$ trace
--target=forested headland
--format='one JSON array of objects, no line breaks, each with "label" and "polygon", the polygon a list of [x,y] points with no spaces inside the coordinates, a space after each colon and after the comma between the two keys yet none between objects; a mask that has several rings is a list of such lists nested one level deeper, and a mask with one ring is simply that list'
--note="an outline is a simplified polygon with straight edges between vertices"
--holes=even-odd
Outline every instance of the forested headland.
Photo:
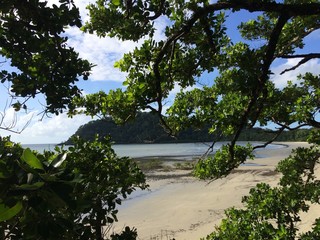
[{"label": "forested headland", "polygon": [[[107,118],[91,121],[81,126],[64,144],[72,144],[72,139],[74,136],[78,136],[86,140],[94,140],[97,133],[101,139],[106,136],[110,136],[112,141],[117,144],[144,143],[152,143],[203,142],[209,142],[217,139],[217,136],[209,134],[209,126],[201,129],[189,128],[186,130],[182,131],[175,137],[170,136],[160,124],[158,116],[151,113],[139,113],[135,120],[122,125],[117,125],[111,118]],[[276,131],[274,130],[259,128],[251,128],[243,131],[238,141],[269,141],[272,137],[276,135]],[[310,129],[298,129],[294,131],[285,131],[275,140],[280,141],[306,141]],[[224,141],[232,140],[231,138],[223,137],[219,140]]]}]

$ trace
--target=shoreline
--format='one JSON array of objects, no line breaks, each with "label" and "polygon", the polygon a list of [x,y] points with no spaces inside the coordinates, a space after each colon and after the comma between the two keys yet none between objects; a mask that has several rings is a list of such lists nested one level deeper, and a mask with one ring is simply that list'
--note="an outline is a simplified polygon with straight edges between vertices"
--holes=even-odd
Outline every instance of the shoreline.
[{"label": "shoreline", "polygon": [[[138,238],[141,240],[159,239],[194,240],[204,237],[214,230],[214,226],[219,224],[224,215],[224,210],[230,207],[242,207],[241,201],[242,197],[248,194],[250,189],[260,182],[266,182],[272,186],[276,186],[281,174],[275,172],[275,166],[281,160],[289,156],[292,149],[301,146],[309,146],[306,142],[281,143],[283,148],[267,149],[260,149],[256,151],[264,157],[246,161],[251,164],[241,166],[233,171],[227,177],[210,182],[197,179],[191,175],[191,170],[155,171],[147,173],[147,182],[150,186],[150,191],[136,191],[133,196],[129,196],[130,199],[123,202],[119,209],[118,217],[119,221],[112,226],[112,231],[117,232],[121,231],[125,226],[134,227],[138,230]],[[313,219],[309,214],[316,214],[320,209],[308,213],[307,220],[300,224],[304,229],[308,229]]]},{"label": "shoreline", "polygon": [[[175,163],[183,163],[197,161],[202,155],[181,154],[179,155],[172,155],[146,156],[132,157],[133,160],[139,162],[139,161],[143,162],[152,161],[160,161],[168,165],[171,165]],[[255,155],[254,159],[263,158],[265,158],[265,156],[259,155],[260,150],[261,151],[278,149],[289,148],[290,144],[285,143],[281,142],[277,142],[271,144],[266,147],[268,148],[259,148],[255,150],[254,151]],[[213,156],[215,152],[208,154],[208,156]],[[258,165],[254,163],[249,163],[249,166],[250,165]],[[270,147],[271,145],[274,146],[281,146],[279,147]],[[248,163],[244,163],[244,164],[248,164]]]}]

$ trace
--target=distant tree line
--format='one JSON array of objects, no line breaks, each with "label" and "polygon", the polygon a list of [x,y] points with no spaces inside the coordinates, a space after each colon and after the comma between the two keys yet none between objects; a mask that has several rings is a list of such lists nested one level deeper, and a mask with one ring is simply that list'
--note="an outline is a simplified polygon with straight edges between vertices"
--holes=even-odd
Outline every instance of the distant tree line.
[{"label": "distant tree line", "polygon": [[[136,119],[123,125],[118,125],[110,118],[106,118],[92,121],[79,127],[79,129],[63,144],[72,144],[72,138],[75,136],[79,136],[86,140],[94,140],[97,133],[101,139],[106,136],[110,136],[112,141],[117,144],[140,143],[159,143],[182,142],[194,142],[211,141],[218,137],[208,133],[209,126],[201,129],[196,129],[190,128],[180,132],[175,138],[168,135],[164,129],[160,124],[158,116],[151,113],[139,113]],[[251,128],[243,131],[239,139],[241,141],[268,141],[273,138],[276,133],[277,132],[272,130],[259,128]],[[279,141],[306,141],[310,129],[298,129],[294,131],[286,131],[275,140]],[[222,137],[220,141],[226,141],[231,140],[227,137]]]}]

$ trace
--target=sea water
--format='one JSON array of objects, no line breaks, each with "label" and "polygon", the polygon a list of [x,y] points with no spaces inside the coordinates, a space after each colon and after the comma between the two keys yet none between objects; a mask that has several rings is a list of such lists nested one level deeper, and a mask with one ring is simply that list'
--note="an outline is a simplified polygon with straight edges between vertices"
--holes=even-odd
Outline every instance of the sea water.
[{"label": "sea water", "polygon": [[45,151],[45,150],[50,151],[54,151],[54,150],[57,145],[58,144],[22,144],[22,147],[25,148],[31,148],[29,149],[37,151],[41,153]]},{"label": "sea water", "polygon": [[[118,156],[121,157],[127,156],[133,158],[137,158],[150,157],[154,158],[163,157],[170,157],[170,159],[185,160],[200,156],[205,153],[209,150],[211,154],[215,152],[223,145],[228,143],[224,142],[220,142],[216,143],[212,149],[209,149],[211,143],[202,143],[173,143],[151,144],[116,144],[112,146],[112,147]],[[23,147],[42,152],[46,150],[54,151],[56,144],[24,144]],[[265,148],[271,149],[275,149],[285,147],[280,144],[270,144]],[[254,146],[263,144],[258,142],[252,142],[251,144]],[[244,142],[237,143],[241,145],[247,144]],[[64,146],[64,150],[68,148],[68,146]]]}]

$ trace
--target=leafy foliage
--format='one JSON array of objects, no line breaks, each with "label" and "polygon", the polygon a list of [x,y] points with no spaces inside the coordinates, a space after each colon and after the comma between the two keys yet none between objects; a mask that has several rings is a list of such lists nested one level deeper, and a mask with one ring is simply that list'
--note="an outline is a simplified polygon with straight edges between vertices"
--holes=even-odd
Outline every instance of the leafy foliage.
[{"label": "leafy foliage", "polygon": [[78,220],[83,226],[89,225],[81,229],[84,239],[92,237],[87,233],[96,232],[95,240],[102,238],[102,226],[118,221],[116,215],[118,211],[115,207],[119,204],[138,187],[144,189],[148,186],[145,183],[145,177],[136,164],[126,157],[118,158],[111,147],[111,144],[108,138],[88,142],[78,138],[74,140],[74,146],[69,148],[66,168],[71,169],[82,176],[83,180],[81,184],[77,184],[74,189],[74,194],[76,199],[81,199],[83,205],[75,213],[74,218]]},{"label": "leafy foliage", "polygon": [[45,95],[46,99],[45,110],[52,113],[58,113],[65,109],[73,97],[80,96],[80,91],[75,83],[82,77],[87,80],[92,65],[89,62],[80,58],[73,48],[67,46],[67,37],[63,36],[65,27],[81,27],[81,22],[79,13],[72,0],[61,0],[59,6],[54,4],[51,8],[47,6],[47,1],[32,0],[32,1],[6,0],[1,2],[0,11],[0,55],[11,64],[12,71],[3,68],[0,72],[1,83],[9,82],[11,87],[10,91],[16,97],[22,97],[22,101],[17,100],[12,104],[16,110],[27,108],[26,102],[28,98],[33,97],[41,93]]},{"label": "leafy foliage", "polygon": [[[195,171],[195,176],[204,179],[212,178],[212,177],[216,178],[220,178],[226,176],[235,168],[246,161],[248,157],[249,158],[253,158],[252,152],[252,148],[250,145],[246,146],[237,146],[233,149],[230,148],[230,145],[224,145],[221,149],[217,150],[213,157],[209,157],[203,160],[199,160],[196,166]],[[230,151],[234,151],[233,153]]]},{"label": "leafy foliage", "polygon": [[[148,109],[157,114],[161,123],[167,130],[170,135],[176,135],[180,132],[191,127],[196,128],[206,128],[209,124],[209,131],[215,136],[227,137],[232,140],[230,146],[231,154],[244,129],[273,124],[279,127],[279,134],[286,130],[293,130],[305,126],[320,127],[315,116],[319,109],[317,76],[310,73],[289,80],[288,85],[283,88],[276,88],[271,78],[270,65],[277,59],[303,58],[300,63],[284,72],[293,70],[312,59],[320,57],[317,53],[296,54],[297,49],[304,49],[304,38],[319,28],[319,17],[320,7],[318,1],[287,1],[279,3],[274,1],[218,1],[214,3],[207,1],[157,1],[153,0],[143,1],[100,1],[89,5],[91,20],[85,24],[83,29],[91,33],[95,33],[102,37],[107,35],[126,40],[144,39],[143,43],[131,52],[125,54],[114,66],[127,73],[124,89],[119,89],[106,93],[101,92],[81,98],[75,98],[69,114],[76,114],[76,107],[85,107],[82,112],[91,115],[111,116],[116,123],[123,123],[136,117],[138,111]],[[234,41],[228,34],[227,27],[228,16],[239,14],[240,10],[252,12],[255,19],[239,23],[238,28],[245,42]],[[156,39],[153,34],[157,30],[155,23],[158,19],[167,24],[161,40]],[[181,88],[172,105],[164,110],[164,106],[169,100],[169,94],[177,85]],[[202,84],[201,79],[202,75],[216,71],[219,75],[206,84]],[[266,142],[274,141],[275,137],[270,137]],[[123,21],[111,20],[121,17]],[[202,87],[195,86],[199,81]],[[134,25],[135,33],[131,32]],[[188,86],[191,90],[187,91]]]},{"label": "leafy foliage", "polygon": [[[126,88],[117,90],[105,95],[104,100],[96,105],[92,99],[98,99],[103,93],[94,94],[85,98],[75,98],[73,108],[94,105],[94,112],[86,108],[85,113],[91,115],[99,113],[105,116],[111,115],[115,121],[123,123],[135,117],[138,111],[148,109],[158,114],[161,123],[171,135],[191,127],[203,128],[209,124],[209,131],[215,136],[230,137],[231,141],[212,158],[201,159],[196,167],[196,175],[201,178],[215,178],[224,176],[246,159],[254,148],[241,148],[236,144],[244,130],[259,126],[276,125],[278,129],[277,135],[304,127],[319,128],[319,76],[309,73],[289,79],[287,85],[279,88],[272,80],[272,64],[281,59],[300,59],[295,66],[283,70],[282,74],[296,69],[309,61],[320,57],[320,53],[308,52],[305,46],[307,36],[319,29],[320,14],[320,2],[316,0],[297,1],[293,0],[280,1],[268,0],[253,1],[247,0],[208,1],[204,0],[178,1],[174,0],[162,1],[155,0],[139,1],[113,1],[99,0],[89,6],[91,20],[83,27],[86,31],[103,36],[111,36],[126,40],[143,40],[142,45],[126,55],[114,65],[128,74],[125,83]],[[228,216],[217,231],[207,239],[295,239],[299,235],[294,223],[301,221],[298,214],[308,210],[307,202],[311,201],[311,196],[317,197],[319,186],[313,175],[314,165],[318,163],[318,148],[316,144],[310,149],[297,149],[296,153],[279,165],[279,170],[284,175],[278,187],[274,188],[262,183],[251,191],[251,196],[244,198],[245,209],[239,210],[234,209],[227,212]],[[243,41],[234,41],[228,33],[227,25],[228,17],[245,12],[254,13],[253,18],[246,22],[239,22],[238,28]],[[162,39],[154,37],[156,22],[162,20],[166,26]],[[170,101],[169,95],[178,85],[181,90],[176,96],[173,104],[164,111],[165,104]],[[219,75],[203,86],[201,76],[215,71]],[[317,238],[319,226],[317,224],[312,231],[300,236],[306,239]],[[266,140],[265,146],[275,140],[278,136],[273,136]],[[214,144],[220,138],[212,139]],[[306,173],[307,179],[300,177]],[[318,144],[318,140],[313,140],[312,143]],[[120,112],[115,109],[121,106]]]},{"label": "leafy foliage", "polygon": [[1,206],[1,216],[7,215],[0,221],[1,231],[1,235],[3,239],[19,239],[23,238],[27,239],[38,238],[59,238],[64,236],[68,231],[72,231],[72,222],[68,221],[67,216],[68,208],[74,206],[74,201],[72,194],[75,177],[72,173],[67,171],[60,164],[56,165],[61,159],[60,155],[55,157],[52,153],[47,152],[43,155],[37,155],[29,149],[23,149],[20,145],[12,143],[8,138],[1,138],[1,176],[0,180],[1,190],[0,200]]},{"label": "leafy foliage", "polygon": [[[282,72],[287,72],[298,68],[309,61],[320,57],[319,53],[309,52],[298,54],[307,50],[304,45],[306,37],[320,28],[320,3],[316,0],[287,0],[283,1],[263,0],[229,0],[221,1],[193,0],[187,1],[167,0],[127,1],[113,0],[98,0],[88,6],[91,19],[82,29],[91,33],[136,41],[143,39],[143,43],[114,65],[122,71],[127,72],[126,88],[80,97],[80,92],[75,83],[81,75],[85,80],[92,65],[80,59],[73,49],[66,46],[66,37],[62,36],[64,26],[81,26],[78,12],[71,0],[60,0],[61,6],[47,7],[45,1],[5,1],[1,4],[0,53],[18,70],[11,72],[2,69],[0,76],[2,83],[9,81],[15,96],[29,98],[43,92],[46,97],[46,111],[57,113],[68,106],[72,115],[78,113],[78,107],[84,107],[83,112],[90,115],[112,116],[116,123],[123,123],[136,117],[138,111],[147,109],[158,115],[161,123],[171,136],[191,127],[200,128],[209,125],[209,131],[216,136],[230,137],[232,141],[212,158],[201,160],[196,167],[198,178],[215,178],[224,176],[250,156],[253,147],[238,147],[236,143],[245,129],[273,124],[279,127],[278,134],[306,126],[316,128],[320,127],[317,117],[319,110],[319,76],[309,73],[290,79],[286,87],[277,88],[271,78],[271,65],[278,59],[301,59],[296,65]],[[77,233],[77,239],[101,238],[101,226],[116,219],[116,206],[119,202],[118,193],[126,197],[137,184],[143,188],[143,175],[126,159],[117,159],[107,143],[76,141],[76,148],[70,149],[67,163],[63,162],[66,151],[60,149],[58,157],[53,153],[38,154],[2,138],[0,163],[1,197],[0,201],[1,221],[1,237],[15,239],[33,239],[37,238],[72,239]],[[245,209],[227,211],[227,217],[219,228],[207,239],[295,239],[319,239],[319,218],[312,231],[299,235],[295,223],[300,221],[299,213],[308,210],[308,202],[319,203],[319,184],[314,175],[314,168],[319,158],[319,133],[312,133],[314,146],[309,149],[297,149],[295,153],[278,166],[283,175],[278,187],[273,188],[263,183],[251,190],[251,195],[244,198]],[[245,42],[234,41],[228,34],[226,21],[229,15],[238,14],[244,11],[256,13],[255,19],[240,23],[238,28]],[[195,89],[195,85],[203,75],[215,71],[219,75],[204,87]],[[155,23],[161,19],[167,24],[162,40],[155,39]],[[181,89],[173,104],[163,112],[171,92],[178,85]],[[24,102],[17,101],[13,105],[16,109],[27,108]],[[128,231],[129,236],[136,237],[134,231]],[[276,137],[271,137],[265,144],[273,142]],[[117,237],[126,237],[126,232]],[[86,171],[87,167],[92,173]]]},{"label": "leafy foliage", "polygon": [[260,183],[254,188],[250,189],[250,195],[243,197],[244,209],[238,209],[232,208],[226,211],[226,217],[216,231],[209,235],[206,239],[244,239],[296,239],[297,236],[300,239],[316,239],[320,237],[319,226],[319,219],[316,219],[312,230],[305,233],[300,233],[297,225],[301,220],[300,213],[309,211],[310,204],[319,204],[320,196],[320,182],[314,172],[316,164],[319,164],[320,149],[318,144],[314,144],[309,148],[299,148],[293,151],[292,155],[280,162],[276,170],[283,174],[277,187],[272,187],[265,183]]},{"label": "leafy foliage", "polygon": [[101,142],[86,142],[79,139],[74,147],[69,150],[57,149],[57,153],[51,152],[37,153],[13,143],[7,138],[1,138],[0,185],[0,234],[2,239],[103,239],[103,226],[118,220],[116,217],[117,211],[116,207],[137,187],[144,189],[147,187],[144,176],[134,163],[127,158],[118,158],[113,151],[108,140]]}]

